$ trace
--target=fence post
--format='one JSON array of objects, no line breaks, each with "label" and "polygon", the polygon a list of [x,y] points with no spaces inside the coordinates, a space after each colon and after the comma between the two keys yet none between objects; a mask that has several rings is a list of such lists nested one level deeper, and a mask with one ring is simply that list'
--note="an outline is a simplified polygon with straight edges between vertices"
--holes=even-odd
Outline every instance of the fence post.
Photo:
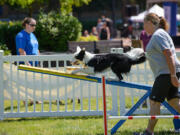
[{"label": "fence post", "polygon": [[3,80],[4,80],[3,75],[3,54],[4,54],[3,50],[0,50],[0,120],[3,120],[4,110],[4,93]]},{"label": "fence post", "polygon": [[110,115],[117,116],[118,114],[118,97],[117,99],[118,96],[117,91],[117,87],[112,86],[112,110],[114,112]]}]

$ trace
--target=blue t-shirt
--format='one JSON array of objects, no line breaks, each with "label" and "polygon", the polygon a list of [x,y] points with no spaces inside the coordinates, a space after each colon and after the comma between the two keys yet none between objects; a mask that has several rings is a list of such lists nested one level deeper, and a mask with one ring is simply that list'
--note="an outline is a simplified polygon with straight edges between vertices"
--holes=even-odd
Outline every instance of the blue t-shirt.
[{"label": "blue t-shirt", "polygon": [[176,72],[180,72],[180,63],[176,55],[174,44],[171,38],[168,33],[164,30],[163,29],[159,29],[155,31],[150,40],[146,48],[147,56],[147,57],[149,61],[150,66],[155,78],[161,74],[168,74],[170,73],[166,59],[163,53],[163,50],[168,49],[170,49],[174,58],[175,62],[176,70]]},{"label": "blue t-shirt", "polygon": [[16,40],[15,38],[16,42],[16,47],[17,55],[21,55],[19,53],[19,48],[22,48],[26,53],[26,55],[38,55],[39,53],[39,46],[36,36],[32,33],[28,34],[30,33],[28,33],[24,30],[23,30],[16,35]]}]

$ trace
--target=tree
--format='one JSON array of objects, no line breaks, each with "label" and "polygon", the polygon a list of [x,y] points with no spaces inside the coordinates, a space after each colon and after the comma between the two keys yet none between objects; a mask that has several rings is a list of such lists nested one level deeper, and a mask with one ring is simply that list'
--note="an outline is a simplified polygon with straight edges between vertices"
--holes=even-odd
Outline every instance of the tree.
[{"label": "tree", "polygon": [[78,7],[82,6],[84,4],[88,5],[90,1],[91,2],[93,0],[60,0],[61,9],[61,13],[65,15],[72,13],[72,8],[73,6]]},{"label": "tree", "polygon": [[7,4],[11,5],[12,6],[19,6],[23,9],[26,9],[24,8],[28,9],[28,12],[29,16],[32,16],[33,12],[33,6],[35,3],[39,5],[39,6],[44,3],[48,1],[49,0],[1,0],[0,3],[0,5]]},{"label": "tree", "polygon": [[84,4],[90,4],[88,3],[92,1],[93,0],[0,0],[0,5],[7,4],[11,5],[12,6],[16,5],[19,6],[24,9],[27,8],[29,11],[29,16],[32,16],[33,12],[33,6],[34,4],[38,4],[40,7],[44,4],[47,4],[48,3],[49,8],[55,10],[57,10],[57,8],[60,8],[61,13],[64,15],[66,15],[72,13],[72,7],[74,6],[79,7],[83,5]]}]

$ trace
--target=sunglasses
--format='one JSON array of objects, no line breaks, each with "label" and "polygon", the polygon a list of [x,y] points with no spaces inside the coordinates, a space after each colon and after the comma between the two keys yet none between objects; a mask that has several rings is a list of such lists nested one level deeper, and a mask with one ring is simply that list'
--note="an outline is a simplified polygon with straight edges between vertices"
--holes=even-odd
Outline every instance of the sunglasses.
[{"label": "sunglasses", "polygon": [[35,27],[37,25],[35,24],[28,24],[32,27]]}]

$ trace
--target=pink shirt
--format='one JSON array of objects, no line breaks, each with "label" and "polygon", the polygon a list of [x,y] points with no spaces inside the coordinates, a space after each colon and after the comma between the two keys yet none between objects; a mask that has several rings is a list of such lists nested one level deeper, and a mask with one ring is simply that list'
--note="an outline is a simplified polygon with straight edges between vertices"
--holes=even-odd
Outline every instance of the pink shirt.
[{"label": "pink shirt", "polygon": [[149,35],[143,30],[140,35],[140,41],[141,39],[143,43],[143,47],[144,51],[146,51],[146,47],[148,43],[151,38],[151,35]]}]

